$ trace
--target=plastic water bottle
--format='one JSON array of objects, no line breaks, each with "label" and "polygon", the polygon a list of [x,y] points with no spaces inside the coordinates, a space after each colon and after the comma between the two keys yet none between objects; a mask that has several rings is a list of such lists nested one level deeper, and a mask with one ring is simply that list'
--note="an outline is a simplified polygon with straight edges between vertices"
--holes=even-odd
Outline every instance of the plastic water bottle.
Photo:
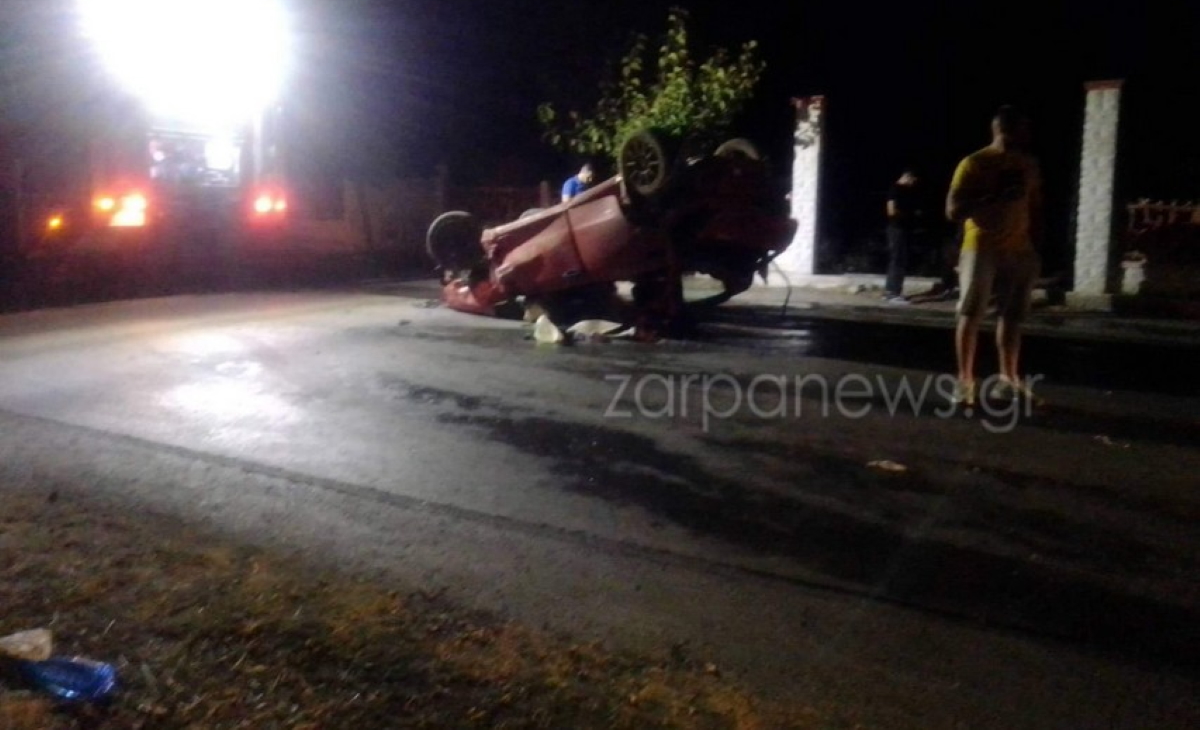
[{"label": "plastic water bottle", "polygon": [[29,661],[19,662],[19,670],[24,679],[35,688],[60,699],[70,701],[100,701],[109,697],[116,688],[117,673],[115,667],[110,664],[79,658],[54,657],[43,661]]}]

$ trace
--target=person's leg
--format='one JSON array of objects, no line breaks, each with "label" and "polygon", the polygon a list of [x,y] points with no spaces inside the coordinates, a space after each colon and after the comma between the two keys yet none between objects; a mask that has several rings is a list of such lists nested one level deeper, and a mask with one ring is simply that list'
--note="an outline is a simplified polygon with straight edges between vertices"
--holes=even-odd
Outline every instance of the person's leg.
[{"label": "person's leg", "polygon": [[1019,372],[1019,361],[1021,342],[1020,322],[1007,315],[1001,315],[998,320],[996,332],[996,343],[999,360],[998,364],[1000,377],[1012,383],[1018,383],[1020,379]]},{"label": "person's leg", "polygon": [[975,358],[977,350],[978,332],[982,317],[961,315],[957,319],[955,344],[958,369],[957,377],[961,383],[974,383],[975,365]]},{"label": "person's leg", "polygon": [[1017,252],[1006,256],[997,276],[1002,283],[997,290],[999,319],[996,336],[1001,391],[1010,392],[1013,396],[1030,395],[1022,385],[1020,373],[1020,359],[1022,338],[1021,331],[1022,324],[1029,314],[1033,287],[1037,279],[1039,267],[1037,255],[1032,252]]},{"label": "person's leg", "polygon": [[907,272],[912,245],[911,231],[901,228],[899,232],[898,243],[898,249],[896,255],[896,271],[893,291],[897,297],[903,297],[904,293],[904,282]]},{"label": "person's leg", "polygon": [[887,234],[889,249],[889,264],[885,281],[884,292],[885,296],[890,297],[902,296],[903,290],[903,282],[906,265],[906,234],[899,226],[888,226]]},{"label": "person's leg", "polygon": [[955,340],[958,385],[955,399],[973,403],[978,330],[989,303],[995,272],[994,259],[992,255],[975,251],[963,251],[959,258],[960,294]]}]

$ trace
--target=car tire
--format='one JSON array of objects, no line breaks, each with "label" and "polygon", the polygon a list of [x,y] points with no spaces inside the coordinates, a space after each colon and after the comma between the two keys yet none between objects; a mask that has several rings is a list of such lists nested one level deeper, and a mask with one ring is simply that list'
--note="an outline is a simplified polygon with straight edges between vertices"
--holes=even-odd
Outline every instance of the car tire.
[{"label": "car tire", "polygon": [[747,139],[741,138],[735,138],[727,141],[718,146],[714,152],[714,156],[727,158],[734,157],[743,157],[752,160],[762,160],[761,154],[755,145]]},{"label": "car tire", "polygon": [[671,161],[667,148],[660,136],[649,130],[643,130],[633,134],[622,143],[618,157],[619,170],[626,190],[631,198],[646,200],[654,198],[663,192],[668,186]]},{"label": "car tire", "polygon": [[427,253],[440,268],[450,271],[458,271],[471,268],[483,259],[483,251],[481,246],[482,226],[474,215],[461,211],[452,211],[443,214],[432,222],[427,232],[426,247]]}]

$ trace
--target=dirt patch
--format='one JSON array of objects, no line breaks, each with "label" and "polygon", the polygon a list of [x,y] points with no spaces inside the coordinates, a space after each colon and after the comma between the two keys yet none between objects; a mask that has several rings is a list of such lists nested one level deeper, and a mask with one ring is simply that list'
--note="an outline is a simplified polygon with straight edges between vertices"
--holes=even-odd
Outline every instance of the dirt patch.
[{"label": "dirt patch", "polygon": [[57,730],[61,728],[356,728],[780,728],[820,726],[812,711],[763,703],[721,674],[719,669],[679,646],[658,656],[622,654],[468,611],[417,587],[386,585],[387,581],[314,569],[296,557],[243,546],[170,518],[74,497],[6,491],[0,487],[0,635],[36,626],[54,629],[57,654],[85,656],[114,663],[120,673],[120,692],[108,707],[59,707],[0,677],[0,727],[4,730]]}]

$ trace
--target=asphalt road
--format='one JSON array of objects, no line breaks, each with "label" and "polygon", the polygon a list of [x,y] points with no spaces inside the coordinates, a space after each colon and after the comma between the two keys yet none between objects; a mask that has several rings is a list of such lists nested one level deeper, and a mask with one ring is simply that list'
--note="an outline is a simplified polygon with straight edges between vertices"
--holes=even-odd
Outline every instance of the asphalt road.
[{"label": "asphalt road", "polygon": [[[940,361],[896,361],[886,333],[817,325],[822,343],[713,328],[701,342],[649,345],[615,342],[539,348],[521,323],[469,317],[429,305],[426,289],[398,286],[358,292],[195,296],[89,306],[0,317],[0,476],[37,474],[40,484],[91,492],[141,508],[176,512],[250,540],[281,544],[321,561],[351,565],[526,622],[632,649],[678,647],[769,693],[793,698],[841,724],[874,727],[1193,727],[1200,723],[1197,648],[1200,644],[1200,495],[1200,399],[1171,388],[1135,387],[1182,356],[1167,347],[1146,362],[1145,379],[1104,380],[1105,346],[1088,349],[1041,388],[1051,404],[1032,415],[1003,402],[953,414],[938,396]],[[876,349],[840,339],[879,336]]]}]

